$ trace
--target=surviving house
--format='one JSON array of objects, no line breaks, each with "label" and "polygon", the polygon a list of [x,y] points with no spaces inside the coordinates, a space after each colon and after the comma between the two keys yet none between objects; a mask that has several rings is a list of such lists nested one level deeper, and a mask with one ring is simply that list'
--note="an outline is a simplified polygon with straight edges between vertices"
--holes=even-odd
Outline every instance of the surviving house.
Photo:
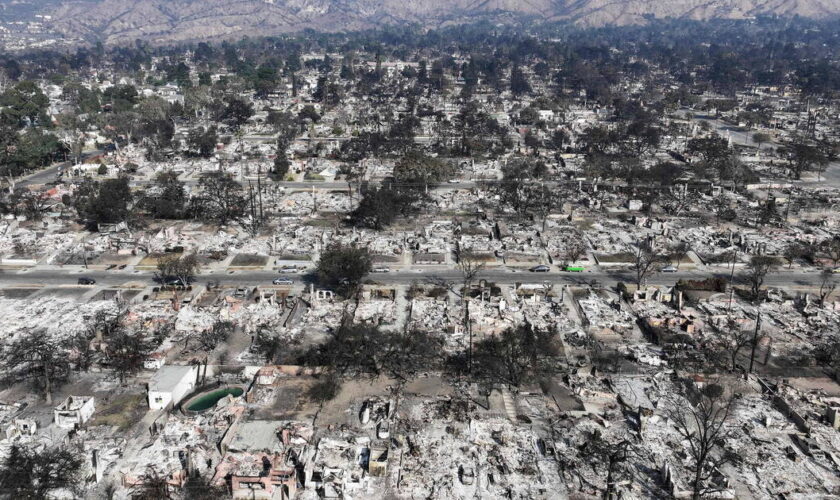
[{"label": "surviving house", "polygon": [[196,384],[198,368],[194,366],[163,366],[153,377],[148,386],[148,402],[150,408],[158,410],[167,408],[180,402],[189,392],[193,390]]}]

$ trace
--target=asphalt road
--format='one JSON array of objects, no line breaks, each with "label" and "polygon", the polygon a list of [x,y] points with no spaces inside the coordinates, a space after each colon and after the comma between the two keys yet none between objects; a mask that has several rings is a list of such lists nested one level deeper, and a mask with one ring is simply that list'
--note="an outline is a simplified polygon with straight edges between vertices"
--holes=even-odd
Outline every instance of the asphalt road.
[{"label": "asphalt road", "polygon": [[[0,270],[0,287],[11,287],[28,285],[49,286],[76,285],[80,276],[95,278],[97,285],[120,286],[133,282],[140,284],[152,284],[154,273],[149,271],[99,271],[70,268],[63,270]],[[478,278],[501,284],[528,283],[539,284],[545,283],[562,284],[589,284],[594,281],[603,286],[614,286],[620,281],[633,283],[636,275],[628,271],[610,271],[577,273],[563,272],[533,273],[526,271],[494,270],[482,272]],[[281,274],[269,271],[227,271],[200,274],[195,281],[200,284],[215,280],[224,285],[251,285],[270,284],[273,279],[281,276],[293,279],[297,285],[312,281],[312,275]],[[385,284],[409,284],[413,282],[461,282],[461,274],[455,270],[417,270],[371,273],[367,279]],[[764,285],[774,287],[805,287],[819,285],[820,277],[818,272],[782,271],[767,276]],[[702,279],[710,276],[729,277],[727,272],[712,273],[696,271],[672,273],[654,273],[647,280],[648,284],[673,284],[680,279]],[[744,284],[736,272],[736,284]]]},{"label": "asphalt road", "polygon": [[[32,185],[44,184],[50,182],[55,181],[60,170],[69,168],[75,163],[72,161],[60,162],[38,171],[20,178],[16,180],[16,185],[22,187]],[[103,153],[103,150],[94,150],[94,151],[83,153],[82,158],[83,161],[88,158]]]}]

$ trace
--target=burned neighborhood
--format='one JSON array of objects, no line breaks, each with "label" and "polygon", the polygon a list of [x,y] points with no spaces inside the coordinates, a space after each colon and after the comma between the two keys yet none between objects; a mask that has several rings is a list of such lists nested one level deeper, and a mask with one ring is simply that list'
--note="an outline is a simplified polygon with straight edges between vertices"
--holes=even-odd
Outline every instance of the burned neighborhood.
[{"label": "burned neighborhood", "polygon": [[43,16],[34,24],[0,23],[0,113],[0,499],[463,499],[803,499],[840,498],[840,24],[827,13],[755,11],[720,16],[656,15],[606,22],[567,18],[492,17],[432,26],[393,21],[377,27],[343,18],[341,27],[233,37],[227,32],[169,38],[135,25],[136,40],[75,38]]}]

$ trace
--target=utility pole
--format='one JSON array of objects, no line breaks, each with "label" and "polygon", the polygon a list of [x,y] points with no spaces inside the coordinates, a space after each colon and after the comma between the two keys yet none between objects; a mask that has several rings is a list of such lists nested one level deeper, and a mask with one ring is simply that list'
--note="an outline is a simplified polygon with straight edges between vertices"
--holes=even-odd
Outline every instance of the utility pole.
[{"label": "utility pole", "polygon": [[473,356],[473,340],[471,324],[469,312],[469,302],[465,300],[465,327],[468,332],[468,340],[469,344],[468,349],[468,373],[472,374]]},{"label": "utility pole", "polygon": [[264,215],[262,197],[262,186],[260,178],[258,174],[257,181],[257,190],[259,201],[259,214],[261,222],[264,218]]},{"label": "utility pole", "polygon": [[752,373],[754,362],[755,354],[760,327],[761,319],[761,312],[762,311],[758,310],[756,320],[756,325],[753,338],[751,352],[749,369],[748,373]]},{"label": "utility pole", "polygon": [[737,247],[734,252],[730,276],[729,281],[729,286],[730,290],[728,304],[728,310],[727,312],[728,316],[731,312],[731,309],[733,297],[734,289],[733,284],[735,265],[737,257],[738,249],[737,251]]}]

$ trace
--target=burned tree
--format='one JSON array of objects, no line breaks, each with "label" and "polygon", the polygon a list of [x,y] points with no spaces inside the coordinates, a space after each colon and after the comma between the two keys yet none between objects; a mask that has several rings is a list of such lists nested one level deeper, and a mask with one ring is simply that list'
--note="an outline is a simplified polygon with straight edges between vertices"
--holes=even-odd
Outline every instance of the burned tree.
[{"label": "burned tree", "polygon": [[750,285],[751,296],[755,301],[760,298],[761,289],[768,273],[774,270],[777,265],[776,261],[773,257],[756,255],[751,258],[747,266],[745,278]]},{"label": "burned tree", "polygon": [[687,242],[681,241],[672,246],[669,250],[672,259],[676,261],[676,265],[677,269],[679,269],[681,262],[685,259],[688,254],[690,250],[690,246]]},{"label": "burned tree", "polygon": [[731,362],[731,370],[735,371],[737,368],[737,360],[741,351],[752,345],[754,337],[754,332],[743,329],[739,323],[734,319],[729,316],[724,323],[715,327],[715,331],[718,335],[718,343]]},{"label": "burned tree", "polygon": [[833,265],[837,266],[840,261],[840,236],[834,236],[833,238],[827,239],[820,244],[820,248],[827,258],[831,260]]},{"label": "burned tree", "polygon": [[823,269],[820,275],[819,300],[820,307],[824,307],[827,299],[833,293],[837,286],[835,278],[835,273],[829,269]]},{"label": "burned tree", "polygon": [[726,388],[714,382],[701,388],[692,386],[684,388],[682,394],[675,396],[666,411],[668,417],[675,426],[679,434],[688,444],[687,451],[690,461],[687,467],[692,474],[691,482],[692,498],[698,500],[710,491],[706,484],[716,470],[734,458],[722,448],[723,441],[730,435],[726,426],[736,406],[737,396],[728,392]]},{"label": "burned tree", "polygon": [[173,498],[167,476],[158,471],[154,465],[150,465],[141,477],[141,481],[132,486],[130,496],[131,500],[167,500]]},{"label": "burned tree", "polygon": [[466,296],[473,283],[484,269],[485,265],[477,255],[471,252],[463,251],[456,251],[457,268],[461,275],[463,287],[461,295]]},{"label": "burned tree", "polygon": [[211,327],[203,330],[197,335],[200,350],[207,352],[213,351],[217,346],[227,341],[235,329],[235,325],[232,321],[217,320]]},{"label": "burned tree", "polygon": [[575,234],[575,236],[566,241],[563,256],[566,265],[576,263],[580,258],[586,254],[587,248],[586,242],[583,239],[579,234]]},{"label": "burned tree", "polygon": [[647,278],[655,269],[659,265],[668,262],[666,258],[656,252],[650,243],[646,242],[640,242],[634,254],[634,259],[632,268],[636,276],[636,283],[639,288],[643,286]]}]

